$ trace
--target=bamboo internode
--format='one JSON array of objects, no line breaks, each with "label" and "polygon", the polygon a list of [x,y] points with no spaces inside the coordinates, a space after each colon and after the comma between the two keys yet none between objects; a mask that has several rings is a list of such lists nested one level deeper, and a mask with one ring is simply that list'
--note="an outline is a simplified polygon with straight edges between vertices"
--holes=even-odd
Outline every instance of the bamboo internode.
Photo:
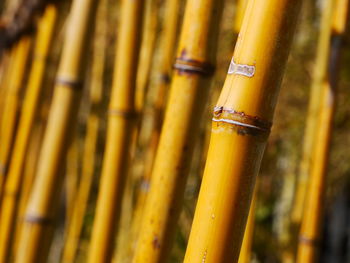
[{"label": "bamboo internode", "polygon": [[135,85],[136,71],[139,55],[140,35],[144,0],[123,0],[121,8],[121,22],[119,29],[112,93],[110,99],[106,145],[101,176],[101,180],[97,203],[96,212],[89,254],[88,262],[92,263],[99,262],[110,262],[113,254],[115,234],[119,219],[121,208],[122,196],[127,174],[129,148],[132,137],[133,131],[135,112]]},{"label": "bamboo internode", "polygon": [[303,154],[300,166],[297,189],[292,214],[292,219],[295,224],[300,224],[302,217],[304,208],[305,200],[310,172],[310,166],[313,161],[312,150],[314,146],[315,137],[314,135],[317,128],[317,122],[320,103],[320,99],[322,91],[322,84],[324,81],[324,77],[327,73],[329,48],[330,44],[329,37],[331,33],[332,13],[332,9],[334,5],[334,0],[325,0],[323,4],[324,5],[321,20],[319,41],[318,42],[317,55],[315,64],[313,82],[311,87],[310,96],[305,130],[303,142]]},{"label": "bamboo internode", "polygon": [[67,142],[77,114],[77,108],[80,98],[80,91],[82,76],[84,72],[84,62],[88,45],[88,37],[91,30],[91,22],[94,16],[96,0],[76,0],[73,1],[67,29],[66,36],[59,68],[51,108],[40,154],[36,176],[32,191],[24,219],[25,223],[22,230],[18,247],[18,251],[15,261],[23,263],[45,262],[49,248],[58,196],[62,183],[61,169],[67,152]]},{"label": "bamboo internode", "polygon": [[199,2],[191,0],[187,2],[177,56],[175,63],[168,104],[165,115],[164,122],[151,178],[152,178],[148,199],[146,201],[142,223],[133,261],[134,263],[145,262],[149,263],[156,262],[165,262],[168,258],[174,235],[174,231],[179,214],[194,145],[195,137],[198,130],[202,111],[204,107],[209,84],[208,76],[212,74],[212,65],[215,54],[218,29],[222,8],[222,1],[204,0]]},{"label": "bamboo internode", "polygon": [[96,168],[96,155],[99,130],[101,123],[101,115],[100,117],[103,91],[103,81],[106,55],[107,16],[106,18],[107,8],[107,0],[102,0],[99,3],[96,19],[96,23],[95,36],[98,36],[94,43],[90,88],[90,111],[87,123],[87,131],[84,146],[84,150],[82,164],[82,174],[77,192],[76,199],[73,203],[73,212],[71,222],[68,226],[67,235],[65,241],[65,245],[63,255],[62,262],[67,263],[71,263],[75,260],[79,243],[91,189]]},{"label": "bamboo internode", "polygon": [[9,262],[10,249],[13,240],[14,228],[16,222],[15,218],[17,213],[18,197],[20,194],[24,162],[30,134],[35,117],[43,79],[46,60],[51,41],[53,35],[57,12],[55,6],[49,4],[40,22],[34,53],[34,58],[30,75],[23,108],[18,127],[18,131],[16,136],[5,187],[2,203],[2,211],[0,219],[0,262]]},{"label": "bamboo internode", "polygon": [[256,176],[259,170],[261,160],[269,133],[280,84],[287,58],[300,6],[301,1],[275,0],[266,1],[249,1],[238,40],[221,96],[214,110],[211,139],[209,147],[207,161],[195,214],[185,258],[184,262],[204,262],[208,263],[225,262],[237,262]]},{"label": "bamboo internode", "polygon": [[323,10],[328,14],[331,22],[325,32],[329,34],[319,40],[325,42],[321,44],[328,48],[326,54],[320,54],[322,62],[326,66],[321,77],[322,82],[320,88],[320,101],[317,121],[315,124],[317,128],[314,129],[314,135],[315,139],[312,150],[313,160],[310,170],[310,179],[307,194],[304,215],[302,220],[297,257],[297,262],[304,263],[315,262],[318,255],[318,248],[320,244],[322,220],[324,212],[324,201],[326,193],[326,179],[332,133],[332,127],[336,103],[337,93],[337,86],[339,70],[338,71],[340,58],[342,41],[345,33],[347,17],[348,17],[349,4],[349,0],[338,0],[334,2],[332,0],[333,8]]},{"label": "bamboo internode", "polygon": [[11,152],[16,126],[20,105],[20,93],[23,87],[23,81],[25,77],[26,70],[25,70],[29,55],[31,43],[31,38],[25,35],[12,50],[13,55],[11,56],[13,59],[9,71],[9,78],[7,81],[6,90],[7,88],[6,99],[2,114],[1,122],[0,161],[0,201],[2,197],[6,180]]}]

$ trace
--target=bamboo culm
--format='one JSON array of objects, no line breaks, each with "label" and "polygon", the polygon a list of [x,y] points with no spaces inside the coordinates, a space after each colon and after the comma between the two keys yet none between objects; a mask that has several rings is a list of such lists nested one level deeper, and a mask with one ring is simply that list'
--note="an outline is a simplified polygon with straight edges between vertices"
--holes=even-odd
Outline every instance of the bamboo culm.
[{"label": "bamboo culm", "polygon": [[256,176],[259,170],[261,161],[270,129],[281,81],[291,44],[300,7],[302,1],[276,0],[249,1],[241,29],[225,83],[218,102],[214,109],[212,123],[212,131],[204,174],[195,213],[184,262],[188,263],[197,262],[216,263],[237,262],[247,218]]}]

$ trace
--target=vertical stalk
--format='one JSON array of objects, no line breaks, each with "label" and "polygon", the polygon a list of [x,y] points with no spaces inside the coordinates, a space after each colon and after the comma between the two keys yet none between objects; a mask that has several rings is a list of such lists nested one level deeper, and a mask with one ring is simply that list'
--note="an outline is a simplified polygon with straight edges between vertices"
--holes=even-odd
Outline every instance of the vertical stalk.
[{"label": "vertical stalk", "polygon": [[240,251],[238,263],[247,263],[251,262],[251,252],[253,240],[254,231],[255,217],[256,202],[258,187],[258,181],[255,186],[251,203],[248,216],[247,223],[245,229],[241,250]]},{"label": "vertical stalk", "polygon": [[72,132],[72,142],[71,142],[67,153],[67,157],[65,175],[65,180],[64,184],[65,192],[65,228],[70,225],[74,209],[74,204],[76,199],[79,177],[79,139],[77,129]]},{"label": "vertical stalk", "polygon": [[310,172],[310,167],[313,162],[312,157],[312,150],[314,146],[315,139],[314,135],[317,128],[317,121],[320,104],[320,99],[322,91],[322,84],[328,67],[329,45],[330,45],[329,38],[331,33],[332,13],[332,8],[334,5],[334,0],[325,0],[323,5],[319,38],[318,43],[317,53],[311,89],[307,116],[303,142],[302,157],[300,164],[298,179],[294,204],[291,217],[293,222],[297,225],[299,225],[301,221],[304,209],[305,200]]},{"label": "vertical stalk", "polygon": [[89,31],[91,31],[91,23],[94,15],[96,0],[74,0],[69,18],[69,22],[67,26],[66,36],[56,82],[51,108],[40,154],[38,166],[35,180],[25,216],[24,223],[18,247],[18,251],[15,262],[26,263],[42,262],[46,260],[49,248],[52,229],[52,224],[55,217],[58,196],[61,190],[63,177],[60,170],[64,162],[67,151],[69,136],[73,129],[77,113],[77,109],[79,104],[81,83],[84,70],[84,60],[87,56]]},{"label": "vertical stalk", "polygon": [[95,172],[97,147],[100,124],[100,118],[104,78],[104,68],[106,56],[107,38],[107,12],[108,8],[106,0],[102,0],[99,4],[96,19],[96,24],[93,53],[90,89],[90,111],[87,122],[87,130],[84,145],[84,149],[82,162],[82,173],[77,194],[76,201],[75,200],[71,223],[68,227],[67,236],[66,236],[62,262],[67,263],[73,263],[76,256],[82,230],[92,184]]},{"label": "vertical stalk", "polygon": [[156,262],[166,262],[171,248],[175,229],[181,207],[185,185],[188,173],[196,135],[199,127],[201,114],[204,108],[210,82],[209,77],[213,71],[212,64],[215,56],[219,23],[221,14],[223,1],[205,0],[189,0],[187,2],[177,56],[174,66],[173,80],[171,86],[168,105],[166,111],[158,148],[151,177],[152,181],[150,191],[145,205],[139,237],[133,261],[134,263],[145,262],[149,263]]},{"label": "vertical stalk", "polygon": [[88,262],[92,263],[99,262],[110,262],[113,254],[115,234],[120,215],[123,190],[125,185],[128,165],[128,157],[132,139],[135,112],[134,103],[136,71],[139,54],[139,43],[142,24],[143,4],[144,0],[123,0],[121,8],[121,22],[119,30],[114,77],[109,112],[107,132],[107,140],[102,168],[101,181],[98,197],[96,212],[89,253]]},{"label": "vertical stalk", "polygon": [[14,48],[13,53],[13,59],[10,71],[10,75],[8,81],[7,90],[7,94],[3,112],[1,127],[0,159],[0,200],[2,199],[8,168],[13,141],[15,133],[20,101],[19,100],[20,93],[23,86],[23,82],[25,75],[27,62],[31,43],[31,39],[25,35]]},{"label": "vertical stalk", "polygon": [[163,119],[163,115],[166,99],[166,95],[169,87],[171,75],[171,68],[174,57],[174,52],[176,44],[179,15],[178,13],[180,8],[181,1],[177,0],[166,0],[165,5],[163,28],[160,38],[160,47],[161,53],[157,62],[158,68],[157,66],[155,75],[156,77],[154,88],[154,93],[153,103],[151,111],[152,133],[145,157],[145,163],[144,174],[142,177],[137,199],[134,215],[132,227],[133,234],[136,235],[139,231],[142,218],[142,213],[149,188],[152,169],[157,148]]},{"label": "vertical stalk", "polygon": [[237,262],[239,254],[253,189],[269,133],[279,90],[293,35],[301,1],[280,0],[252,1],[248,2],[241,30],[225,83],[218,102],[214,109],[212,125],[212,131],[207,160],[195,214],[185,258],[184,263],[197,262],[215,263]]},{"label": "vertical stalk", "polygon": [[312,150],[313,158],[313,162],[310,168],[310,178],[305,206],[305,212],[302,220],[297,257],[297,262],[307,263],[316,261],[318,252],[318,246],[320,242],[320,233],[323,221],[324,203],[326,192],[326,179],[332,133],[332,127],[334,116],[336,101],[336,94],[338,78],[342,42],[345,34],[347,20],[349,7],[349,0],[338,0],[333,2],[334,6],[331,17],[332,21],[331,30],[328,31],[328,45],[330,49],[324,59],[328,66],[322,78],[321,94],[318,118],[314,132],[315,141]]},{"label": "vertical stalk", "polygon": [[158,23],[158,12],[160,1],[158,0],[145,0],[145,10],[142,39],[140,53],[140,57],[138,65],[136,82],[135,105],[136,113],[140,114],[144,106],[145,94],[147,91],[147,87],[149,82],[149,78],[152,66],[152,62],[154,57],[154,50],[157,31]]},{"label": "vertical stalk", "polygon": [[0,262],[8,262],[14,233],[18,203],[21,190],[23,170],[24,162],[30,135],[35,117],[40,95],[48,51],[50,46],[55,24],[57,11],[55,6],[49,5],[46,9],[44,14],[40,22],[35,47],[32,68],[30,73],[29,80],[22,112],[18,127],[18,131],[16,136],[8,173],[2,203],[2,211],[0,219]]}]

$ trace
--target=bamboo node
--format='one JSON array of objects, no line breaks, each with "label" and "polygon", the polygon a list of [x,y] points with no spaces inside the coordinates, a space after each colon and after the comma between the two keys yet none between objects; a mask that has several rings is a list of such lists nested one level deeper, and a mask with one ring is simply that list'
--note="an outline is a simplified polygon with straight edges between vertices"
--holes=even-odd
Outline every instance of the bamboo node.
[{"label": "bamboo node", "polygon": [[271,122],[262,119],[256,116],[252,116],[248,115],[243,112],[239,112],[229,108],[225,108],[222,106],[215,106],[214,109],[212,121],[224,123],[232,125],[238,127],[237,132],[241,135],[269,135],[272,124]]},{"label": "bamboo node", "polygon": [[254,76],[255,72],[255,66],[235,63],[234,59],[232,57],[228,71],[228,74],[231,74],[242,75],[250,78]]},{"label": "bamboo node", "polygon": [[33,224],[38,224],[47,225],[52,223],[52,219],[44,216],[30,215],[30,214],[25,216],[24,221]]},{"label": "bamboo node", "polygon": [[61,77],[59,75],[56,79],[56,84],[58,85],[62,85],[71,88],[79,90],[81,90],[83,86],[83,84],[81,80],[74,79],[70,79],[65,77]]},{"label": "bamboo node", "polygon": [[193,74],[197,74],[205,76],[209,76],[213,74],[215,69],[214,66],[209,63],[191,59],[180,57],[178,58],[177,58],[174,65],[173,64],[173,68],[177,70],[181,73]]}]

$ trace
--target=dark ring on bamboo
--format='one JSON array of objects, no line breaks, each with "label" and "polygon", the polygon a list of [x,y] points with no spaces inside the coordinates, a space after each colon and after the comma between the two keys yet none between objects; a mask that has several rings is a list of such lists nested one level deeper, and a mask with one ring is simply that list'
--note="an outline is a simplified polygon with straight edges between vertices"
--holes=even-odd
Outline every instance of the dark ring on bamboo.
[{"label": "dark ring on bamboo", "polygon": [[62,77],[57,77],[56,80],[56,84],[64,85],[65,86],[75,89],[79,90],[82,89],[83,85],[82,81],[73,79],[70,79]]},{"label": "dark ring on bamboo", "polygon": [[175,64],[174,63],[173,68],[181,72],[185,72],[191,74],[197,74],[201,75],[206,76],[212,75],[214,71],[214,66],[209,63],[195,60],[187,59],[181,57],[176,59]]},{"label": "dark ring on bamboo", "polygon": [[233,125],[239,128],[237,130],[239,134],[244,135],[248,134],[251,135],[258,135],[263,134],[268,135],[271,129],[272,123],[264,120],[256,116],[252,116],[248,115],[243,112],[238,112],[233,109],[225,108],[221,106],[214,107],[214,109],[212,121],[216,122],[220,122]]},{"label": "dark ring on bamboo", "polygon": [[41,224],[46,225],[51,224],[53,220],[50,218],[42,216],[28,215],[26,215],[24,219],[25,222],[36,224]]},{"label": "dark ring on bamboo", "polygon": [[108,111],[108,115],[114,116],[118,116],[128,119],[132,119],[137,117],[138,116],[137,112],[133,111],[124,110],[116,109],[109,109]]},{"label": "dark ring on bamboo", "polygon": [[299,241],[300,243],[312,246],[317,246],[319,244],[318,240],[311,238],[301,235],[299,237]]}]

